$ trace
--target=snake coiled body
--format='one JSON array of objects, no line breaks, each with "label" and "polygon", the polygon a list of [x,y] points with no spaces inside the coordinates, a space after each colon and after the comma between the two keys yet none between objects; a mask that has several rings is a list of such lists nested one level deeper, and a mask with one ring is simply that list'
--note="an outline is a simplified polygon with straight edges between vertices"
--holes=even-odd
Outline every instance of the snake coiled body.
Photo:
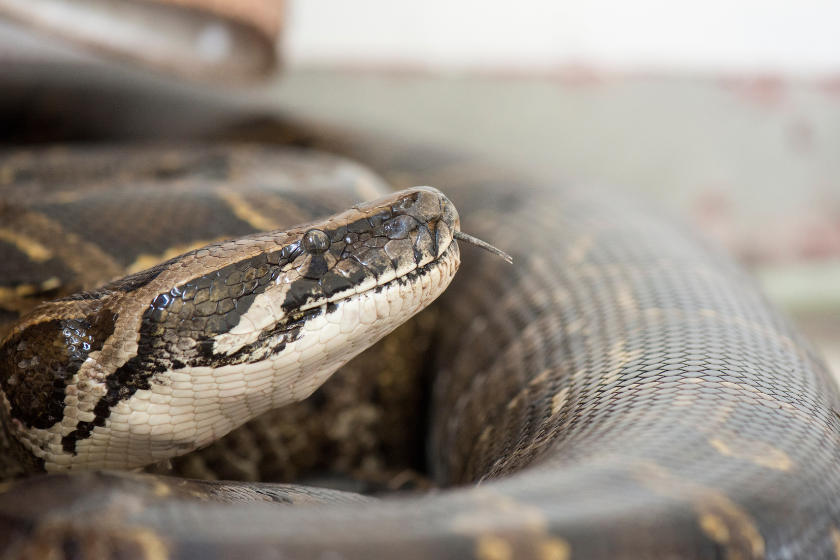
[{"label": "snake coiled body", "polygon": [[459,209],[462,228],[512,254],[516,266],[510,268],[491,256],[463,250],[461,270],[437,307],[436,345],[429,417],[429,460],[432,476],[453,488],[432,495],[348,504],[346,496],[312,508],[285,508],[267,504],[223,504],[215,501],[222,493],[228,501],[294,501],[301,491],[249,484],[229,486],[120,474],[53,475],[20,481],[0,496],[0,523],[7,554],[30,557],[39,551],[81,550],[92,557],[337,558],[647,558],[836,558],[840,552],[840,405],[835,384],[808,344],[761,295],[746,273],[681,226],[634,201],[601,190],[548,183],[456,155],[385,142],[272,124],[238,130],[226,136],[315,146],[363,161],[398,188],[422,183],[440,187]]}]

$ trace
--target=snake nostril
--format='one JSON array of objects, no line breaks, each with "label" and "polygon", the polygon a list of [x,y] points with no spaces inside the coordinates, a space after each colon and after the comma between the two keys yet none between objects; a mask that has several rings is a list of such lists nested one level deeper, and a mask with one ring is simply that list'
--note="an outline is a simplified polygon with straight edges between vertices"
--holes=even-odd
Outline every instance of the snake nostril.
[{"label": "snake nostril", "polygon": [[327,234],[320,230],[315,229],[307,231],[303,236],[302,241],[303,248],[309,253],[314,254],[321,254],[327,251],[330,246],[330,240]]}]

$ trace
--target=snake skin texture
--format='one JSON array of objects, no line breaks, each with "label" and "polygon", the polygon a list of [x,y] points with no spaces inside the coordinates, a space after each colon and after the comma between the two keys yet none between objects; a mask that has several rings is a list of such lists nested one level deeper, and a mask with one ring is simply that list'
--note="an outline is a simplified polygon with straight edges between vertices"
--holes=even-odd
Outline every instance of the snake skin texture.
[{"label": "snake skin texture", "polygon": [[[6,557],[107,558],[445,558],[569,560],[574,559],[833,559],[840,556],[840,404],[835,383],[809,345],[763,297],[745,272],[683,227],[638,202],[590,187],[559,185],[448,153],[329,131],[262,122],[232,130],[224,138],[319,147],[363,162],[396,188],[427,183],[442,189],[459,210],[462,228],[513,255],[514,268],[489,255],[463,249],[461,271],[436,307],[434,366],[430,388],[428,458],[430,475],[447,489],[427,495],[348,504],[341,493],[315,507],[291,508],[263,503],[219,503],[222,483],[176,483],[172,479],[122,474],[51,475],[10,484],[0,496],[0,540]],[[261,487],[244,484],[253,502]]]}]

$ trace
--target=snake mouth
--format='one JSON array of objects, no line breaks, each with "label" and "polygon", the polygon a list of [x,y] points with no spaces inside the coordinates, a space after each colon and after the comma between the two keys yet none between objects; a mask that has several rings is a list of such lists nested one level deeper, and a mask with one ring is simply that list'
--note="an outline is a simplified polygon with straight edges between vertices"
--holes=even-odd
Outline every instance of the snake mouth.
[{"label": "snake mouth", "polygon": [[436,250],[437,255],[431,253],[413,263],[406,266],[392,268],[381,274],[369,274],[363,279],[346,290],[335,293],[327,297],[305,303],[298,308],[298,312],[303,312],[326,305],[335,303],[353,296],[367,292],[380,291],[388,286],[401,281],[407,276],[417,273],[421,275],[429,273],[443,261],[449,259],[453,252],[458,252],[457,244],[453,242],[459,232],[455,231]]},{"label": "snake mouth", "polygon": [[[375,277],[371,276],[349,289],[286,311],[283,317],[262,329],[258,336],[243,329],[235,329],[205,341],[201,359],[185,362],[194,365],[218,366],[239,363],[252,363],[272,358],[287,350],[289,344],[295,342],[307,331],[330,327],[315,320],[320,316],[342,313],[349,309],[349,322],[378,323],[377,331],[388,332],[430,304],[448,285],[460,265],[459,246],[450,239],[445,246],[440,247],[441,254],[424,259],[411,268]],[[254,311],[248,318],[250,324],[258,324],[266,316],[272,318],[271,309],[266,313],[265,308],[277,307],[276,296],[264,295],[251,306]],[[357,310],[353,307],[363,299],[365,303]],[[337,322],[334,316],[330,321]],[[244,334],[246,343],[242,344]]]},{"label": "snake mouth", "polygon": [[433,259],[423,259],[414,266],[399,271],[395,270],[381,276],[371,276],[351,289],[331,296],[321,301],[304,304],[299,309],[300,313],[325,305],[330,304],[367,291],[381,289],[391,283],[400,281],[404,277],[416,271],[424,274],[437,265],[438,261],[445,259],[453,249],[457,251],[457,245],[454,240],[462,241],[476,246],[512,264],[513,260],[511,256],[492,245],[458,230],[453,230],[449,239],[439,256]]},{"label": "snake mouth", "polygon": [[[439,256],[430,261],[407,270],[396,276],[380,277],[361,283],[351,289],[328,298],[308,303],[290,311],[281,319],[262,331],[254,341],[244,345],[228,344],[231,337],[226,333],[215,338],[206,340],[202,359],[187,362],[193,366],[220,366],[241,363],[252,363],[272,358],[287,350],[287,345],[298,340],[306,330],[312,331],[316,329],[312,324],[319,316],[330,315],[342,310],[344,304],[355,304],[354,300],[367,299],[367,309],[358,309],[359,321],[380,322],[379,329],[387,332],[427,306],[446,288],[460,265],[460,250],[456,243],[450,242]],[[396,312],[392,308],[396,300],[395,294],[399,294],[402,303],[408,303],[409,314],[399,305]],[[354,314],[350,320],[356,320]]]}]

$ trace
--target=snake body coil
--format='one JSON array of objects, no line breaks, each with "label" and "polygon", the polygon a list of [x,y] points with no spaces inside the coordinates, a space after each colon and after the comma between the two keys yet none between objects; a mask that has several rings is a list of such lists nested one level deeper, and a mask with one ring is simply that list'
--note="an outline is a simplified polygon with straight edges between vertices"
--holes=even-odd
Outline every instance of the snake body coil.
[{"label": "snake body coil", "polygon": [[[216,501],[306,501],[306,490],[250,484],[217,484],[108,473],[53,475],[19,482],[0,496],[0,523],[7,554],[30,558],[34,551],[80,550],[114,557],[443,558],[513,559],[635,558],[656,559],[691,558],[836,558],[840,553],[840,404],[834,382],[808,345],[764,299],[741,270],[681,228],[632,201],[599,190],[552,185],[450,155],[312,131],[282,134],[361,160],[395,182],[442,185],[459,210],[463,228],[512,254],[516,267],[501,266],[493,257],[464,251],[462,270],[438,305],[436,368],[431,395],[429,458],[435,478],[450,485],[482,484],[419,497],[350,504],[342,493],[326,497],[327,506],[287,509],[266,504],[221,504]],[[270,140],[279,136],[277,128],[249,132],[249,137]]]}]

